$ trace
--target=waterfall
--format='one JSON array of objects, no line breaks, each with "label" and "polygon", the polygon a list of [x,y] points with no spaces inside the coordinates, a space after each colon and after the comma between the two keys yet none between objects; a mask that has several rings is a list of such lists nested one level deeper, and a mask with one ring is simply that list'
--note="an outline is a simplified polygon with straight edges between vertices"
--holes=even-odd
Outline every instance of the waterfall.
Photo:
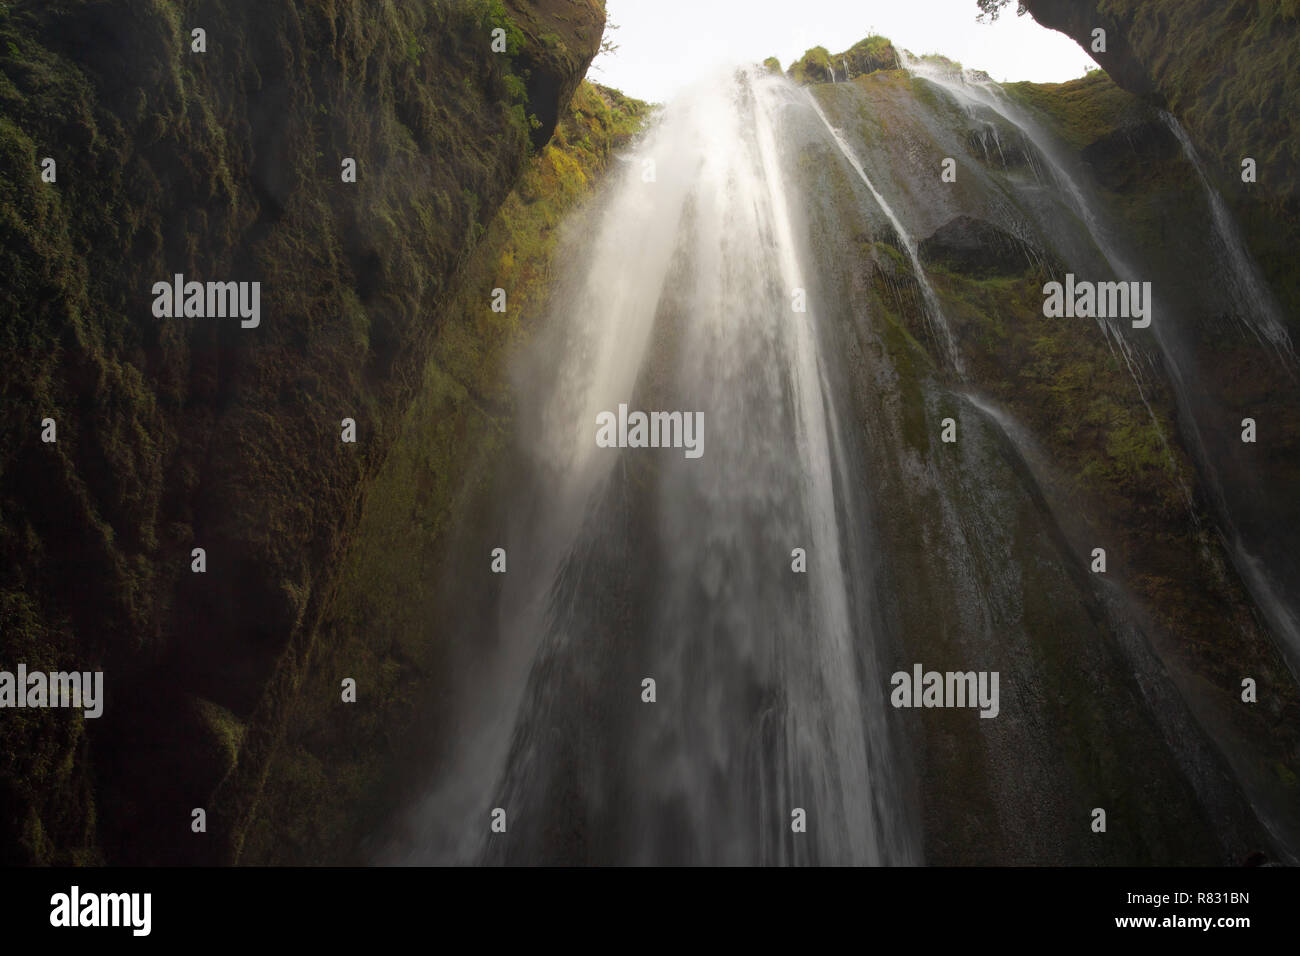
[{"label": "waterfall", "polygon": [[[589,222],[591,255],[570,256],[553,301],[553,337],[536,342],[521,374],[521,407],[533,409],[520,473],[532,476],[512,508],[526,529],[512,545],[496,647],[527,665],[501,665],[498,683],[510,684],[461,731],[476,741],[457,764],[444,768],[414,815],[405,862],[908,863],[917,855],[895,779],[870,587],[845,569],[867,564],[868,535],[841,516],[862,514],[861,492],[848,479],[847,452],[828,373],[818,309],[794,310],[792,294],[807,285],[810,259],[783,134],[788,118],[808,108],[785,79],[747,69],[697,87],[668,106]],[[671,449],[596,447],[596,415],[624,403],[636,409],[701,411],[706,453],[694,461]],[[509,840],[485,837],[487,813],[498,806],[510,816]],[[654,704],[640,698],[645,677],[657,684]],[[794,549],[806,553],[806,574],[791,570]],[[532,501],[555,502],[527,525]],[[806,834],[791,830],[796,811],[806,814]]]},{"label": "waterfall", "polygon": [[[1001,667],[1006,687],[1087,672],[1125,720],[1156,711],[1142,739],[1098,743],[1170,758],[1206,808],[1234,812],[1240,798],[1215,761],[1239,738],[1220,727],[1150,626],[1146,593],[1077,573],[1095,542],[1095,516],[1073,501],[1070,482],[1036,446],[1031,417],[991,383],[990,346],[966,338],[969,376],[951,323],[986,309],[956,281],[943,301],[918,255],[921,238],[960,215],[995,224],[1042,258],[1102,277],[1137,281],[1150,260],[1124,238],[1086,167],[1029,111],[993,83],[902,56],[916,85],[890,78],[810,91],[756,68],[729,72],[693,88],[660,111],[587,205],[567,219],[545,314],[512,369],[517,420],[491,532],[510,554],[510,570],[486,591],[487,609],[438,640],[470,647],[471,664],[450,669],[466,699],[445,708],[449,752],[430,759],[430,778],[386,856],[391,862],[577,864],[888,864],[920,861],[919,809],[904,799],[931,768],[912,763],[913,734],[933,733],[889,708],[887,679],[934,622],[951,667]],[[1206,479],[1228,555],[1294,668],[1299,638],[1285,561],[1240,505],[1238,475],[1214,473],[1226,439],[1213,431],[1214,399],[1198,396],[1195,327],[1158,319],[1149,333],[1130,333],[1124,321],[1098,320],[1107,344],[1137,385],[1119,397],[1126,410],[1144,404],[1171,458],[1176,452],[1161,423],[1171,392],[1185,449]],[[1017,778],[1070,814],[1078,791],[1055,791],[1050,697],[1021,696],[997,725],[962,729],[1006,767],[1024,750],[1040,755]],[[677,448],[604,447],[596,441],[598,418],[619,409],[702,416],[704,455],[690,459]],[[905,301],[892,279],[912,267],[928,335],[892,344]],[[930,158],[964,148],[991,161],[964,166],[962,189],[936,190]],[[1205,502],[1194,503],[1181,456],[1171,461],[1200,543]],[[963,441],[935,454],[933,424],[954,414]],[[1271,788],[1242,781],[1259,820],[1272,819]],[[1067,656],[1037,655],[1043,634],[1072,639]],[[892,229],[900,252],[882,265],[875,242]],[[1217,234],[1228,250],[1235,232],[1211,199]],[[1014,272],[1016,292],[1033,310],[1037,284]],[[1038,603],[1077,609],[1077,629]],[[489,832],[488,815],[499,809],[509,830]],[[938,364],[910,365],[929,344]],[[1244,622],[1242,636],[1257,641],[1263,630]]]}]

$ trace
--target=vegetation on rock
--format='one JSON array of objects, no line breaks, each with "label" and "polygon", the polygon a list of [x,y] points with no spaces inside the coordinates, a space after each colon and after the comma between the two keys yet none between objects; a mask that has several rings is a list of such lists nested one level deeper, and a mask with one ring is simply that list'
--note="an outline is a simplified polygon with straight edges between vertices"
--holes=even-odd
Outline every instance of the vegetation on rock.
[{"label": "vegetation on rock", "polygon": [[[0,610],[5,648],[62,669],[105,670],[113,690],[111,718],[84,725],[44,712],[0,723],[0,847],[19,862],[155,862],[234,858],[261,783],[366,493],[419,385],[456,272],[581,77],[600,40],[604,8],[594,0],[556,6],[546,0],[394,0],[262,5],[70,2],[0,7],[0,304],[7,363],[0,428]],[[257,330],[223,320],[153,318],[151,285],[179,273],[201,280],[260,280],[263,318]],[[174,808],[207,806],[210,837],[196,842]],[[339,442],[345,416],[357,422],[357,445]],[[194,547],[207,550],[207,573],[189,571]],[[357,183],[340,181],[343,158],[357,159]],[[207,29],[207,52],[192,52],[191,28]],[[58,443],[41,443],[40,422],[55,419]],[[489,50],[495,28],[507,30],[508,52]],[[57,182],[41,181],[43,157],[57,162]]]},{"label": "vegetation on rock", "polygon": [[847,80],[851,78],[870,74],[879,70],[896,69],[899,64],[897,53],[889,40],[882,36],[873,35],[862,40],[845,52],[832,55],[823,47],[819,46],[806,51],[803,57],[791,64],[786,73],[795,82],[801,85]]}]

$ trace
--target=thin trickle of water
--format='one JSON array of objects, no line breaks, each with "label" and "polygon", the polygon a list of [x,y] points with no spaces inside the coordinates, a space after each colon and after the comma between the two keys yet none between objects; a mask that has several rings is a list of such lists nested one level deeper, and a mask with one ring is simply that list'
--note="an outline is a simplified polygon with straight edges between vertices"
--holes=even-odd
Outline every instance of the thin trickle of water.
[{"label": "thin trickle of water", "polygon": [[[1101,218],[1100,204],[1088,194],[1081,180],[1072,173],[1057,143],[992,81],[982,76],[918,59],[902,50],[899,62],[910,75],[926,80],[944,90],[973,116],[981,108],[989,110],[1017,129],[1032,148],[1030,152],[1043,158],[1052,177],[1063,189],[1071,208],[1085,226],[1092,241],[1116,276],[1126,282],[1140,281],[1140,273],[1131,263]],[[1122,359],[1148,415],[1158,433],[1172,472],[1177,473],[1173,451],[1163,428],[1150,404],[1141,356],[1136,352],[1117,319],[1098,317],[1095,321],[1106,337],[1112,352]],[[1192,520],[1199,521],[1190,487],[1180,479],[1183,498]],[[1164,346],[1157,326],[1156,339],[1163,351]],[[1166,351],[1166,357],[1176,369],[1176,364]]]},{"label": "thin trickle of water", "polygon": [[1280,308],[1253,258],[1247,249],[1243,238],[1221,195],[1210,181],[1204,163],[1185,130],[1174,116],[1161,110],[1162,119],[1180,143],[1186,157],[1196,170],[1212,214],[1217,244],[1228,267],[1228,276],[1233,288],[1233,300],[1246,306],[1244,313],[1235,313],[1260,340],[1273,348],[1278,356],[1289,366],[1295,367],[1297,360],[1292,341],[1283,321]]},{"label": "thin trickle of water", "polygon": [[[1185,156],[1197,172],[1213,219],[1215,244],[1227,268],[1225,277],[1231,287],[1233,301],[1244,307],[1232,313],[1267,347],[1294,378],[1298,360],[1278,304],[1263,277],[1221,195],[1211,183],[1202,160],[1182,125],[1170,114],[1162,110],[1161,117],[1181,145]],[[1197,427],[1190,438],[1226,526],[1222,538],[1234,565],[1279,641],[1291,673],[1300,681],[1300,611],[1287,599],[1268,568],[1243,537],[1233,516],[1229,495],[1223,486],[1215,463],[1210,457]],[[1180,393],[1186,388],[1176,364],[1172,368]]]},{"label": "thin trickle of water", "polygon": [[[973,117],[982,109],[990,111],[1015,128],[1031,146],[1031,160],[1035,153],[1046,161],[1048,171],[1068,199],[1068,205],[1086,226],[1088,234],[1116,276],[1125,281],[1136,281],[1140,275],[1120,249],[1098,213],[1099,204],[1087,192],[1082,182],[1071,170],[1057,143],[1023,110],[1005,95],[998,84],[979,75],[916,58],[903,50],[900,54],[900,63],[911,76],[926,80],[945,91]],[[1114,319],[1097,318],[1098,324],[1123,354],[1135,379],[1141,385],[1137,356]]]},{"label": "thin trickle of water", "polygon": [[[1197,768],[1199,751],[1203,752],[1194,719],[1179,696],[1174,680],[1144,630],[1133,623],[1142,619],[1141,611],[1134,612],[1135,602],[1131,593],[1115,580],[1097,574],[1091,581],[1134,672],[1146,675],[1141,685],[1143,692],[1152,702],[1151,710],[1172,749],[1181,756],[1191,781],[1206,802],[1211,805],[1222,799],[1215,786],[1215,781]],[[1008,411],[986,395],[968,392],[964,396],[978,410],[999,427],[1043,487],[1050,485],[1048,458],[1028,430]],[[1287,839],[1274,825],[1269,808],[1257,799],[1257,794],[1248,789],[1247,794],[1260,821],[1273,832],[1280,846],[1286,847]],[[1081,562],[1088,546],[1079,542],[1077,529],[1069,530],[1070,519],[1051,507],[1054,518],[1066,531]],[[1295,622],[1286,606],[1272,607],[1265,605],[1265,614],[1283,614],[1294,632]],[[1260,566],[1257,570],[1263,576],[1266,571]]]},{"label": "thin trickle of water", "polygon": [[878,190],[840,131],[834,127],[810,91],[805,90],[805,95],[812,108],[825,127],[834,143],[869,191],[879,207],[893,227],[911,262],[916,280],[922,291],[926,307],[926,320],[935,335],[943,344],[947,358],[959,376],[965,377],[964,366],[949,324],[943,312],[938,296],[928,278],[919,258],[917,244],[882,194]]}]

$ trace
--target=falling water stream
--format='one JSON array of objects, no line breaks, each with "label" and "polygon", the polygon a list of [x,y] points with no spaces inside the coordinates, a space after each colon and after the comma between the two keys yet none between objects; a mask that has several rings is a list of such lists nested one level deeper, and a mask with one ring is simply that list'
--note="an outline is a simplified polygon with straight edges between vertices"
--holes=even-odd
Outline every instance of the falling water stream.
[{"label": "falling water stream", "polygon": [[926,305],[927,319],[933,329],[941,338],[948,359],[960,375],[963,370],[962,361],[950,328],[944,315],[937,295],[920,261],[916,242],[874,184],[840,131],[835,128],[810,92],[806,92],[808,103],[821,121],[838,149],[870,192],[872,196],[893,227],[911,262],[916,280],[922,291]]},{"label": "falling water stream", "polygon": [[[791,158],[780,138],[788,113],[811,108],[786,80],[757,71],[739,71],[680,98],[667,108],[605,200],[590,248],[559,283],[545,371],[520,386],[536,413],[527,447],[537,495],[557,502],[512,545],[501,644],[530,665],[495,680],[516,685],[493,702],[514,716],[479,733],[420,809],[423,831],[406,860],[775,863],[907,863],[917,855],[898,797],[877,660],[870,588],[849,571],[870,564],[865,531],[842,520],[859,513],[827,370],[816,302],[795,308],[810,255],[788,184]],[[595,441],[597,414],[619,407],[703,414],[703,455],[693,459],[673,448],[599,448]],[[482,840],[482,807],[499,805],[512,819],[510,839]],[[655,703],[642,701],[644,679],[655,680]],[[806,555],[806,573],[793,572],[795,549]],[[798,840],[792,825],[798,813],[808,822]]]},{"label": "falling water stream", "polygon": [[1185,156],[1195,169],[1212,213],[1214,228],[1213,234],[1221,261],[1227,264],[1226,272],[1232,291],[1232,297],[1243,306],[1235,313],[1253,334],[1273,348],[1281,360],[1292,366],[1297,362],[1294,348],[1282,318],[1280,307],[1260,272],[1220,194],[1210,182],[1203,162],[1182,125],[1170,113],[1162,111],[1161,118],[1177,139]]}]

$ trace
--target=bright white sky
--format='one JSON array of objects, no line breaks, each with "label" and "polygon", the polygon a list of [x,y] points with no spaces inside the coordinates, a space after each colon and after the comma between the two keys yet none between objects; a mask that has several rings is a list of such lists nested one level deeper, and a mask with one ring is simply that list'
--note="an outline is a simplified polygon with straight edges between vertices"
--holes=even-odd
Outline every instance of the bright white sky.
[{"label": "bright white sky", "polygon": [[785,69],[807,49],[819,45],[836,54],[874,32],[917,54],[940,53],[969,67],[988,71],[997,81],[1024,80],[1056,82],[1078,77],[1095,64],[1072,39],[1039,26],[1030,16],[1016,17],[1014,2],[993,25],[976,23],[976,0],[607,0],[607,16],[621,28],[608,34],[620,49],[597,59],[589,78],[641,99],[665,103],[681,87],[721,66],[755,62],[776,55]]}]

